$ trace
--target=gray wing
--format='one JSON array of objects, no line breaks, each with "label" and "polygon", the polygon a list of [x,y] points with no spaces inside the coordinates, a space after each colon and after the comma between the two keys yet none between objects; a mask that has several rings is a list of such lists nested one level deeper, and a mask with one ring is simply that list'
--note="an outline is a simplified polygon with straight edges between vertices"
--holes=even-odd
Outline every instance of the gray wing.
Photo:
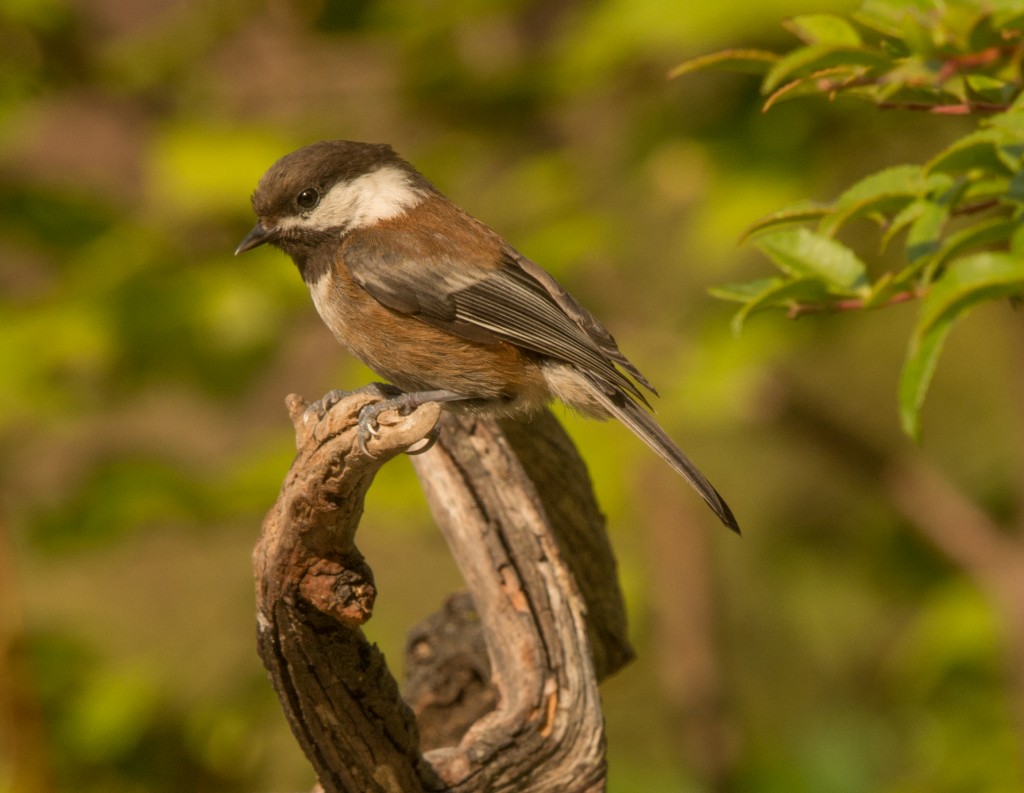
[{"label": "gray wing", "polygon": [[383,305],[469,339],[485,343],[508,342],[553,359],[578,366],[611,394],[626,394],[646,404],[643,394],[618,366],[653,393],[653,387],[621,353],[610,334],[547,273],[506,245],[497,268],[492,261],[454,261],[448,254],[412,255],[421,248],[407,232],[367,232],[351,237],[345,247],[345,260],[354,281]]},{"label": "gray wing", "polygon": [[407,232],[366,232],[347,241],[344,257],[354,280],[383,305],[464,337],[486,343],[508,342],[546,357],[576,366],[593,388],[595,397],[693,486],[727,526],[738,532],[738,524],[727,504],[699,470],[638,403],[648,404],[639,389],[618,367],[651,390],[649,383],[621,353],[608,331],[549,275],[506,245],[501,251],[499,267],[483,255],[479,261],[454,261],[446,252],[427,256],[412,254],[420,248]]}]

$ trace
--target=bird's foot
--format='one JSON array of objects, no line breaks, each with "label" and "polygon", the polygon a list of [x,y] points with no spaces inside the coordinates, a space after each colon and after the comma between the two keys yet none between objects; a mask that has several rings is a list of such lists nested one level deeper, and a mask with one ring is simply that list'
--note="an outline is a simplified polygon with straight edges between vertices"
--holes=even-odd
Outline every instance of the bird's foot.
[{"label": "bird's foot", "polygon": [[304,411],[302,419],[303,424],[308,424],[314,421],[322,420],[333,406],[343,399],[349,393],[338,389],[333,389],[326,394],[320,399],[309,404]]},{"label": "bird's foot", "polygon": [[[360,450],[368,456],[373,456],[368,447],[370,439],[379,435],[378,417],[383,413],[393,409],[398,411],[400,415],[407,415],[420,406],[432,402],[444,402],[462,400],[462,396],[453,392],[444,390],[405,392],[393,393],[382,400],[365,405],[359,413],[357,442]],[[423,445],[413,447],[409,454],[421,454],[429,450],[438,439],[439,431],[436,426],[423,440]]]},{"label": "bird's foot", "polygon": [[367,393],[385,400],[401,395],[401,390],[391,385],[375,382],[353,391],[348,391],[337,389],[333,389],[325,394],[321,399],[309,404],[303,414],[303,423],[307,424],[313,421],[322,420],[332,408],[346,397],[359,393]]}]

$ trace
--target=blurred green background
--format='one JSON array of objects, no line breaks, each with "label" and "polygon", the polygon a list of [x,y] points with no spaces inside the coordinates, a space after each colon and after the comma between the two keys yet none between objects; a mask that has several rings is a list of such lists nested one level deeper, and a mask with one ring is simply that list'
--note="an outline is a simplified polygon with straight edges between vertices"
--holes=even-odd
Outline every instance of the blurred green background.
[{"label": "blurred green background", "polygon": [[[761,113],[754,78],[706,73],[668,82],[665,72],[684,58],[726,46],[788,47],[779,21],[789,13],[849,8],[829,0],[693,3],[666,0],[334,1],[2,0],[0,29],[0,791],[308,791],[314,777],[290,734],[256,655],[250,551],[291,460],[294,440],[282,399],[293,390],[309,398],[372,379],[324,330],[289,259],[271,249],[234,259],[230,252],[254,222],[247,199],[262,171],[281,154],[322,137],[391,142],[445,192],[555,274],[614,331],[623,349],[660,388],[659,418],[728,498],[746,531],[742,541],[728,534],[666,467],[621,428],[563,417],[589,463],[618,554],[639,660],[604,685],[612,793],[1022,791],[1023,673],[1013,667],[1013,642],[1023,629],[978,574],[967,575],[895,506],[887,489],[806,416],[821,415],[895,459],[912,451],[899,432],[894,392],[914,309],[855,316],[754,319],[739,339],[729,334],[730,307],[706,296],[708,285],[754,277],[768,267],[736,240],[752,219],[801,197],[830,198],[854,178],[891,163],[922,160],[967,130],[969,122],[806,100]],[[979,309],[951,339],[925,408],[924,457],[979,506],[1009,523],[1023,479],[1021,321],[1006,305]],[[388,465],[372,490],[359,541],[382,591],[368,631],[398,669],[406,630],[461,585],[404,458]]]}]

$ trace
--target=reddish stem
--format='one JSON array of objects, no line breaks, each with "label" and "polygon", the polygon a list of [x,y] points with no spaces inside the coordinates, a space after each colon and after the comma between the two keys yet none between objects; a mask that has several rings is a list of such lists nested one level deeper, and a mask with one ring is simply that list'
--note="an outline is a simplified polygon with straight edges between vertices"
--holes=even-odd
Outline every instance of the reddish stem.
[{"label": "reddish stem", "polygon": [[933,104],[925,102],[879,102],[877,106],[881,109],[888,109],[922,111],[936,114],[957,115],[963,115],[973,113],[1000,113],[1009,109],[1010,104],[974,101],[956,104]]},{"label": "reddish stem", "polygon": [[[805,314],[814,313],[851,311],[864,309],[866,307],[865,300],[861,298],[852,298],[835,301],[829,304],[821,304],[795,303],[790,306],[787,312],[787,317],[794,320]],[[882,308],[919,298],[924,294],[923,290],[906,290],[894,294],[885,301],[870,307],[872,308]]]}]

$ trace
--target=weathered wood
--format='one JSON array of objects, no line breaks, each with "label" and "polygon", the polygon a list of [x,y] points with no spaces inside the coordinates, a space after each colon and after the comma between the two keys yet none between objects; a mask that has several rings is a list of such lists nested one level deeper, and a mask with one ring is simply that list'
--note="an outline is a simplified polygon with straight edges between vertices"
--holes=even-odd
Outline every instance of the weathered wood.
[{"label": "weathered wood", "polygon": [[[446,414],[442,417],[440,438],[433,451],[413,460],[429,502],[466,582],[478,612],[492,667],[492,679],[498,692],[498,707],[473,725],[457,746],[430,751],[426,758],[450,788],[457,791],[602,790],[605,773],[603,724],[586,623],[584,601],[547,521],[538,489],[527,475],[514,450],[495,420]],[[565,477],[556,475],[542,485],[557,492],[565,486]],[[544,438],[543,421],[537,435]]]},{"label": "weathered wood", "polygon": [[424,751],[457,744],[474,723],[495,708],[499,695],[491,680],[491,668],[480,617],[468,592],[460,592],[449,597],[441,610],[428,617],[409,631],[405,656],[406,680],[404,698],[416,716],[420,732],[420,749]]},{"label": "weathered wood", "polygon": [[399,695],[398,686],[376,647],[368,642],[359,627],[371,616],[376,593],[371,572],[353,542],[366,492],[382,463],[430,431],[439,411],[426,406],[402,422],[389,427],[370,447],[380,456],[371,458],[356,452],[356,415],[373,397],[358,392],[333,407],[321,421],[302,422],[306,405],[297,397],[289,397],[289,408],[296,430],[299,451],[275,505],[268,514],[253,556],[257,582],[258,648],[294,734],[313,765],[326,792],[394,793],[438,788],[420,754],[414,716]]},{"label": "weathered wood", "polygon": [[295,396],[288,399],[300,449],[255,551],[260,652],[292,728],[327,791],[596,791],[605,788],[604,732],[596,681],[631,658],[614,561],[582,462],[554,418],[547,413],[529,425],[442,414],[438,444],[413,460],[433,511],[465,578],[470,594],[452,599],[443,613],[414,630],[410,638],[409,698],[424,727],[422,747],[415,718],[376,648],[367,642],[359,626],[371,616],[375,591],[371,572],[353,542],[365,495],[379,466],[429,432],[439,415],[436,405],[424,406],[406,418],[384,413],[380,435],[371,440],[372,459],[357,450],[355,416],[373,396],[357,392],[337,404],[320,420],[303,421],[305,404]]}]

